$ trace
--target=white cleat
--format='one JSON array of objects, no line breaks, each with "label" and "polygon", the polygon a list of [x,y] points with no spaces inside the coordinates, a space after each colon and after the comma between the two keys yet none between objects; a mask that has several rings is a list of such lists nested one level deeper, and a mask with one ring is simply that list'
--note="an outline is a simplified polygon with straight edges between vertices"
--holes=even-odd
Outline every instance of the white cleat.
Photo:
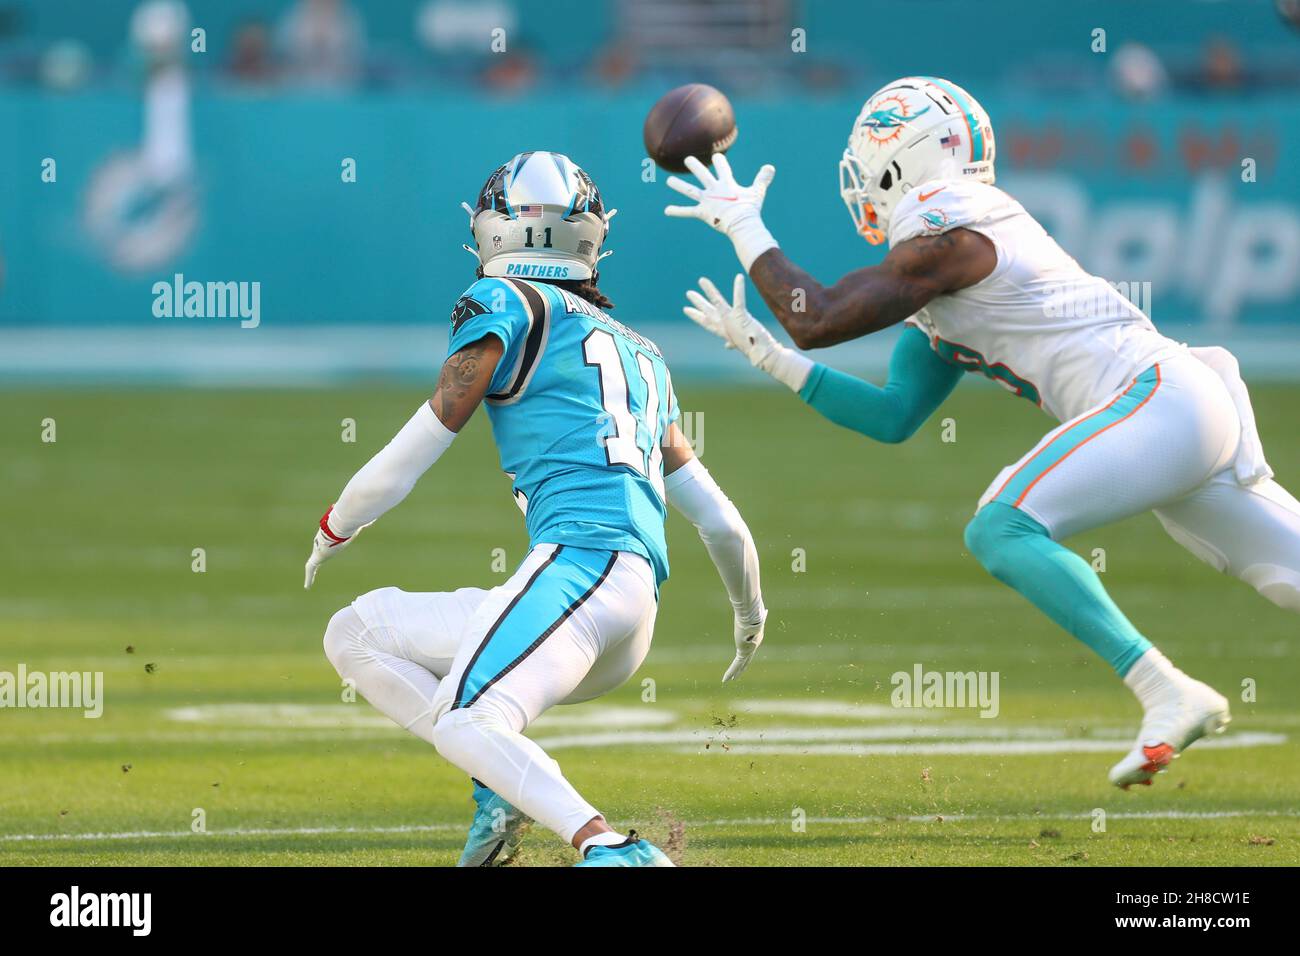
[{"label": "white cleat", "polygon": [[1192,743],[1209,733],[1222,733],[1231,720],[1227,699],[1209,686],[1178,672],[1178,679],[1171,684],[1163,699],[1146,709],[1137,742],[1133,750],[1111,768],[1109,778],[1112,783],[1126,790],[1134,784],[1150,786],[1156,774],[1160,773]]}]

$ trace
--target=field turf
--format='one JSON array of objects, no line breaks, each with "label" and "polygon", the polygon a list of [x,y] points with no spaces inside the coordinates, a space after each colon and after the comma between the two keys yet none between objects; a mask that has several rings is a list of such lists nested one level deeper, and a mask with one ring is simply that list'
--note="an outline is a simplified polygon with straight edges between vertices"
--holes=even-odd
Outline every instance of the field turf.
[{"label": "field turf", "polygon": [[[682,388],[708,466],[745,514],[759,543],[770,618],[765,646],[740,683],[718,682],[732,654],[729,605],[706,554],[686,522],[670,518],[672,579],[664,586],[654,648],[638,677],[604,700],[552,712],[534,727],[579,789],[616,823],[634,825],[690,865],[1035,864],[1073,866],[1148,864],[1294,865],[1300,861],[1300,782],[1297,620],[1172,544],[1149,514],[1069,542],[1089,559],[1104,548],[1105,583],[1137,624],[1183,667],[1229,694],[1237,720],[1223,738],[1196,746],[1152,787],[1119,793],[1105,775],[1137,730],[1135,701],[1101,662],[982,570],[963,548],[961,531],[985,485],[1051,425],[1040,412],[993,389],[967,382],[912,442],[887,448],[827,424],[783,390]],[[407,500],[302,591],[302,569],[316,520],[354,470],[403,423],[423,396],[416,390],[359,387],[332,391],[20,390],[0,395],[0,472],[7,502],[0,554],[0,671],[103,671],[106,709],[98,720],[59,709],[0,709],[0,864],[451,864],[472,811],[465,777],[359,700],[349,704],[319,644],[328,617],[359,593],[390,584],[421,591],[499,583],[494,548],[514,567],[527,541],[480,416]],[[923,668],[999,674],[999,714],[892,708],[891,674]],[[1283,482],[1300,487],[1299,388],[1257,387],[1254,398],[1271,461]],[[575,855],[551,833],[534,831],[520,864],[570,863]],[[341,441],[343,419],[356,420],[357,442]],[[956,442],[942,442],[942,418],[955,419]],[[57,442],[40,441],[45,418],[55,419]],[[201,547],[207,570],[192,570]]]}]

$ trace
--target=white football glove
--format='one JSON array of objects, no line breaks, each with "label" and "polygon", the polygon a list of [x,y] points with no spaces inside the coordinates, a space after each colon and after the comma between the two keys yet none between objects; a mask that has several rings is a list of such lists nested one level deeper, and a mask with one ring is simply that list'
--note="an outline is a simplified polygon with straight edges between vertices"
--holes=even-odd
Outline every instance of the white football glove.
[{"label": "white football glove", "polygon": [[313,540],[312,551],[305,565],[305,574],[304,589],[310,589],[320,565],[340,552],[359,536],[361,532],[373,522],[364,525],[349,538],[342,538],[334,534],[329,527],[328,520],[333,509],[332,505],[320,519],[319,527]]},{"label": "white football glove", "polygon": [[722,681],[729,682],[740,676],[747,667],[763,640],[767,611],[763,610],[761,619],[756,623],[744,623],[739,616],[735,619],[734,636],[737,650],[735,658],[724,674]]},{"label": "white football glove", "polygon": [[708,277],[700,277],[699,283],[704,295],[689,289],[686,294],[692,305],[683,308],[683,312],[700,326],[722,338],[728,347],[738,350],[756,367],[797,391],[803,387],[813,363],[803,355],[780,344],[764,326],[748,312],[745,302],[745,276],[737,273],[733,286],[733,300],[729,304]]},{"label": "white football glove", "polygon": [[750,186],[741,186],[735,179],[728,162],[723,154],[714,154],[712,161],[716,176],[696,157],[687,157],[684,162],[700,183],[699,187],[675,176],[670,177],[666,182],[669,187],[698,203],[693,206],[670,205],[665,208],[665,214],[671,217],[700,219],[731,239],[744,269],[748,272],[754,260],[778,244],[761,220],[761,209],[767,189],[775,174],[775,167],[769,164],[761,167]]}]

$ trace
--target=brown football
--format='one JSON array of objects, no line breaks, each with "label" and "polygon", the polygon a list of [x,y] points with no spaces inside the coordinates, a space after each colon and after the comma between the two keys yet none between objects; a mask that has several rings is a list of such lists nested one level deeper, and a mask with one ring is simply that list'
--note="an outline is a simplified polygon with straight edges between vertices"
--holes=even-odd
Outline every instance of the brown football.
[{"label": "brown football", "polygon": [[645,120],[643,135],[647,153],[660,168],[675,172],[685,172],[684,158],[694,155],[708,166],[712,153],[725,153],[735,141],[737,132],[733,108],[726,96],[714,87],[705,84],[693,83],[673,89],[658,100]]}]

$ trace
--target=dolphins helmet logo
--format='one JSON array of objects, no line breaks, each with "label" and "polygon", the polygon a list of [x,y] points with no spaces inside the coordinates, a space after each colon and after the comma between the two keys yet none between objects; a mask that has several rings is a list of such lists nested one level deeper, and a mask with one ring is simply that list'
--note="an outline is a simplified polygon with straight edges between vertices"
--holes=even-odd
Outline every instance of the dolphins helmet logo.
[{"label": "dolphins helmet logo", "polygon": [[860,124],[867,132],[869,140],[877,145],[882,145],[898,138],[909,120],[928,112],[930,106],[926,106],[918,112],[912,113],[908,104],[904,99],[896,95],[883,98],[872,105],[871,111],[862,119]]}]

